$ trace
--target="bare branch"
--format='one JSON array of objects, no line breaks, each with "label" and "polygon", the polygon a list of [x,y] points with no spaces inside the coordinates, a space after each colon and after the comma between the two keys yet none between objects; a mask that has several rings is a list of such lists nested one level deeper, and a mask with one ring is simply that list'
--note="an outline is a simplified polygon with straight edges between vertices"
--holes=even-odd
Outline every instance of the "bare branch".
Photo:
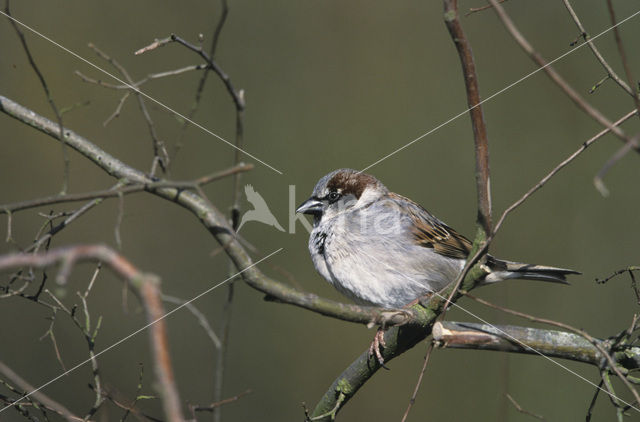
[{"label": "bare branch", "polygon": [[541,416],[531,412],[524,409],[514,400],[510,394],[506,393],[506,396],[516,409],[519,412],[523,414],[528,415],[540,420],[546,420]]},{"label": "bare branch", "polygon": [[[163,171],[166,171],[166,167],[169,162],[169,157],[164,142],[160,140],[156,132],[155,125],[151,118],[144,99],[139,90],[133,90],[138,100],[139,107],[145,119],[152,140],[154,159],[154,163],[159,163]],[[135,82],[131,77],[126,69],[117,61],[108,55],[93,44],[89,42],[89,48],[93,49],[98,56],[112,65],[115,69],[119,71],[129,85],[135,86]]]},{"label": "bare branch", "polygon": [[640,304],[640,291],[637,285],[635,277],[633,273],[635,271],[640,271],[640,266],[630,266],[616,271],[611,275],[601,280],[596,278],[596,283],[602,284],[606,283],[613,278],[621,274],[628,273],[631,279],[631,287],[636,297],[637,304]]},{"label": "bare branch", "polygon": [[625,385],[634,397],[636,403],[640,403],[640,395],[620,369],[616,361],[600,342],[585,331],[576,328],[564,323],[547,319],[540,318],[500,306],[494,304],[474,296],[467,293],[466,296],[489,307],[500,310],[500,311],[533,321],[554,326],[559,327],[577,334],[581,336],[593,345],[598,351],[607,361],[609,370],[616,374]]},{"label": "bare branch", "polygon": [[71,202],[82,201],[89,199],[102,199],[107,198],[120,197],[121,195],[154,190],[161,188],[194,189],[199,186],[203,186],[210,183],[235,174],[248,171],[254,168],[253,164],[249,164],[239,163],[239,164],[222,171],[215,172],[190,181],[174,181],[168,180],[152,181],[148,183],[127,185],[119,188],[115,187],[110,189],[74,194],[57,195],[46,197],[10,204],[0,205],[0,214],[4,213],[8,214],[16,211],[48,205]]},{"label": "bare branch", "polygon": [[12,16],[10,10],[10,1],[6,0],[5,7],[5,12],[9,19],[10,23],[16,32],[19,38],[28,60],[31,66],[38,78],[45,93],[45,95],[56,117],[58,125],[58,138],[61,142],[63,155],[64,171],[63,184],[61,192],[62,194],[66,193],[69,183],[69,170],[70,160],[64,139],[63,132],[63,128],[62,113],[60,113],[54,101],[48,86],[44,77],[36,63],[31,53],[23,33]]},{"label": "bare branch", "polygon": [[162,295],[162,299],[163,301],[180,305],[184,305],[194,316],[212,342],[215,348],[218,349],[221,347],[221,342],[219,338],[216,334],[203,313],[195,307],[192,303],[179,298],[168,295]]},{"label": "bare branch", "polygon": [[[214,384],[214,393],[213,398],[214,402],[221,402],[223,394],[224,375],[229,344],[234,294],[234,285],[233,280],[227,286],[227,295],[221,318],[221,335],[222,343],[216,358],[216,366]],[[227,90],[236,107],[236,120],[235,149],[232,164],[237,165],[240,160],[240,151],[243,147],[244,127],[244,90],[236,92],[230,82],[227,85]],[[232,206],[230,212],[230,220],[233,230],[237,232],[240,222],[241,175],[240,173],[233,175]],[[223,10],[215,32],[210,55],[212,59],[217,46],[217,42],[228,12],[227,0],[223,0]],[[222,409],[216,406],[213,410],[214,422],[222,422]],[[235,269],[233,263],[229,261],[229,275],[233,276]],[[234,100],[236,95],[240,97],[240,101]],[[222,77],[218,71],[218,76]]]},{"label": "bare branch", "polygon": [[[609,196],[609,191],[605,184],[603,179],[610,170],[623,158],[633,149],[632,142],[623,145],[611,156],[594,177],[593,181],[594,185],[603,197]],[[634,136],[633,140],[640,141],[640,132],[638,135]]]},{"label": "bare branch", "polygon": [[[536,354],[541,353],[546,356],[566,359],[591,364],[599,367],[602,362],[603,356],[595,346],[581,335],[568,332],[507,325],[495,325],[465,322],[457,322],[445,321],[435,323],[433,330],[433,337],[439,347],[446,348],[485,350],[527,354]],[[633,366],[640,365],[640,347],[633,347],[625,350],[633,361],[628,369],[637,369]],[[605,347],[609,347],[602,340],[595,339]],[[622,351],[617,357],[622,357]]]},{"label": "bare branch", "polygon": [[232,403],[249,394],[253,391],[247,389],[246,391],[231,397],[212,403],[208,405],[192,405],[191,407],[194,412],[202,411],[213,412],[217,408]]},{"label": "bare branch", "polygon": [[[497,233],[507,216],[526,201],[529,197],[546,184],[549,180],[586,150],[592,144],[611,131],[610,127],[601,131],[586,141],[573,153],[555,167],[519,199],[513,203],[503,212],[495,226],[491,238]],[[613,126],[618,126],[633,116],[637,114],[637,110],[633,110],[613,123]]]},{"label": "bare branch", "polygon": [[[439,315],[443,312],[445,305],[450,302],[448,297],[454,292],[451,302],[455,302],[461,295],[452,283],[442,291],[425,296],[414,306],[402,310],[420,314],[420,318],[411,320],[403,325],[393,327],[387,330],[384,335],[385,348],[381,351],[385,364],[410,349],[431,334],[432,327]],[[368,348],[337,377],[314,408],[310,420],[329,421],[381,367],[378,359],[370,354]],[[464,285],[472,285],[474,277],[476,283],[483,278],[472,268],[465,278]]]},{"label": "bare branch", "polygon": [[466,37],[459,20],[457,4],[457,0],[444,0],[444,14],[445,22],[459,55],[465,83],[467,98],[474,136],[476,161],[476,182],[478,210],[477,222],[484,231],[485,239],[491,232],[491,199],[489,179],[489,153],[487,132],[483,115],[476,71],[470,44]]},{"label": "bare branch", "polygon": [[[519,31],[502,6],[495,0],[489,0],[501,21],[517,43],[529,56],[537,65],[541,67],[555,84],[581,109],[594,120],[603,126],[610,129],[615,135],[625,142],[633,142],[619,127],[617,127],[579,95],[555,70],[539,53],[537,53],[531,45]],[[636,151],[640,152],[640,145],[637,141],[632,145]]]},{"label": "bare branch", "polygon": [[[618,50],[629,86],[635,87],[637,83],[633,77],[628,61],[627,57],[615,16],[613,5],[611,0],[607,0],[608,9]],[[640,114],[640,97],[638,91],[634,88],[631,89],[631,94],[633,98],[636,109]]]},{"label": "bare branch", "polygon": [[[463,269],[454,282],[454,288],[450,291],[447,304],[452,300],[473,266],[481,259],[486,252],[488,247],[487,239],[492,231],[492,211],[490,187],[489,154],[488,139],[482,109],[475,65],[470,45],[459,21],[457,0],[444,0],[444,20],[451,37],[457,49],[462,68],[474,136],[476,164],[477,220],[478,229],[470,256]],[[474,283],[464,288],[471,289],[476,280],[473,276],[469,278]],[[445,305],[442,319],[448,306]]]},{"label": "bare branch", "polygon": [[[53,411],[59,414],[68,421],[81,421],[83,419],[72,412],[63,405],[52,399],[41,391],[37,391],[31,394],[32,398]],[[30,392],[35,390],[35,387],[26,381],[0,360],[0,372],[5,377],[11,380],[22,390],[26,392]]]},{"label": "bare branch", "polygon": [[[269,300],[291,304],[324,315],[348,321],[364,324],[379,320],[382,310],[379,308],[340,303],[319,297],[314,294],[299,291],[264,275],[259,269],[251,266],[252,261],[223,215],[210,203],[196,194],[173,187],[160,187],[149,190],[153,194],[177,204],[192,212],[216,239],[241,273],[243,280],[251,287],[266,294]],[[119,180],[124,179],[131,183],[140,184],[149,184],[155,182],[144,173],[127,165],[69,129],[64,129],[65,138],[70,146],[106,172]],[[38,130],[55,138],[56,125],[48,119],[0,95],[0,111],[5,113]]]},{"label": "bare branch", "polygon": [[423,378],[425,372],[432,352],[434,347],[434,342],[429,342],[426,353],[424,359],[423,365],[421,370],[415,387],[411,398],[403,416],[401,422],[405,422],[412,407],[415,402],[420,385],[421,386]]},{"label": "bare branch", "polygon": [[630,95],[634,96],[633,92],[627,84],[621,79],[604,58],[590,38],[585,28],[575,12],[569,1],[570,0],[562,0],[569,13],[579,30],[581,34],[579,38],[583,38],[596,58],[607,72],[606,79],[611,78],[626,92]]},{"label": "bare branch", "polygon": [[[493,6],[490,4],[484,6],[476,8],[470,8],[466,14],[465,13],[465,17],[466,17],[472,14],[486,10],[491,8]],[[507,1],[508,0],[499,0],[500,3],[503,3]]]},{"label": "bare branch", "polygon": [[162,392],[164,410],[169,421],[183,421],[178,393],[175,383],[169,353],[165,322],[163,318],[165,314],[161,302],[158,277],[141,272],[122,256],[106,246],[100,245],[82,245],[55,249],[44,253],[16,253],[0,256],[0,270],[26,266],[39,268],[43,268],[58,264],[62,264],[58,276],[59,281],[64,281],[74,263],[78,261],[97,261],[105,263],[137,293],[145,309],[150,326],[150,334],[157,378]]}]

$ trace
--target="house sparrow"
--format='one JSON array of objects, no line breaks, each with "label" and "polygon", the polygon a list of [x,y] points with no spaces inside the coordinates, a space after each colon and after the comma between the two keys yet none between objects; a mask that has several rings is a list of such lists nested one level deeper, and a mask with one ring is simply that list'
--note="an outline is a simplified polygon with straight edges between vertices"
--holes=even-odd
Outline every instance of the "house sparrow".
[{"label": "house sparrow", "polygon": [[[309,241],[309,249],[316,270],[339,291],[357,303],[388,308],[400,308],[428,293],[437,292],[455,280],[463,268],[471,248],[471,242],[411,200],[390,191],[373,176],[350,169],[340,169],[327,174],[318,181],[310,198],[298,207],[296,213],[312,214],[314,222]],[[488,271],[482,285],[515,278],[566,283],[566,274],[580,274],[573,270],[506,261],[487,256],[485,265]],[[375,353],[381,358],[376,347]]]}]

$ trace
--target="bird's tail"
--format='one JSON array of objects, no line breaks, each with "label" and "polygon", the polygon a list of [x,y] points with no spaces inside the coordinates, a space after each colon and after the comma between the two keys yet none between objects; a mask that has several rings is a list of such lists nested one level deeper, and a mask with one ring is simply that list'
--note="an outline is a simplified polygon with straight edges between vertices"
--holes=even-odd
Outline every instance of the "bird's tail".
[{"label": "bird's tail", "polygon": [[528,264],[501,260],[490,257],[488,265],[492,272],[486,277],[485,282],[490,283],[507,279],[520,279],[535,280],[568,284],[566,276],[572,274],[582,274],[575,270],[539,265]]}]

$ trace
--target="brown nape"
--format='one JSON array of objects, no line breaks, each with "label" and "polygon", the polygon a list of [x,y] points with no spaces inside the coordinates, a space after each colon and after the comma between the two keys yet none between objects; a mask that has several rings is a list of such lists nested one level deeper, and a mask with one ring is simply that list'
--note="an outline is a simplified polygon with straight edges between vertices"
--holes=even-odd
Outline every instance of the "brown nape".
[{"label": "brown nape", "polygon": [[337,172],[328,183],[327,188],[331,191],[335,191],[340,190],[343,195],[353,194],[358,200],[366,187],[370,185],[374,185],[379,183],[375,177],[368,174],[358,172],[351,170]]}]

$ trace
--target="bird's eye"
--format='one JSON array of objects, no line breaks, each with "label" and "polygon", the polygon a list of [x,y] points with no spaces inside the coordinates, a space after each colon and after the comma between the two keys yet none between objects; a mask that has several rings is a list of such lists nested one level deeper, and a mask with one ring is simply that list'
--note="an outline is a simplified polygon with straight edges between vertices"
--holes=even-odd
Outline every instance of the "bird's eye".
[{"label": "bird's eye", "polygon": [[330,202],[334,202],[338,200],[341,196],[338,192],[334,191],[332,191],[327,196]]}]

